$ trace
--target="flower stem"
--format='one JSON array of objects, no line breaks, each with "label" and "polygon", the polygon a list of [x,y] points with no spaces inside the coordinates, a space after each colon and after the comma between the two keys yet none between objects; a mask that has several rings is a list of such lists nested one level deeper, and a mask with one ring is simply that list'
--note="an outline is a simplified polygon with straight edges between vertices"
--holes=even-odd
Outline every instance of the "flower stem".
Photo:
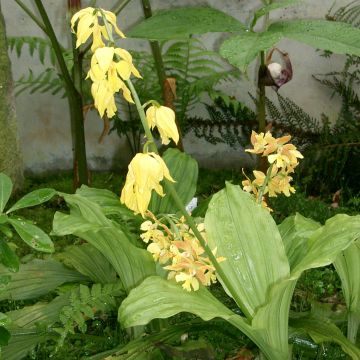
[{"label": "flower stem", "polygon": [[[186,220],[186,221],[208,256],[216,271],[218,275],[225,284],[226,287],[232,295],[234,299],[239,306],[243,303],[242,302],[232,285],[227,276],[220,266],[215,256],[208,245],[206,241],[198,230],[196,225],[193,219],[186,210],[184,205],[177,192],[173,183],[165,179],[165,186],[166,192],[170,194],[178,208]],[[129,88],[132,93],[134,101],[142,123],[147,138],[153,151],[158,154],[158,150],[148,125],[147,122],[144,110],[142,106],[136,91],[130,79],[126,81]],[[248,318],[251,318],[249,313],[245,314]],[[246,311],[244,306],[240,307],[245,310]]]},{"label": "flower stem", "polygon": [[265,192],[266,186],[267,186],[271,176],[272,171],[274,164],[273,162],[268,169],[266,175],[264,182],[261,187],[259,193],[259,195],[257,201],[260,205],[261,204],[263,196]]},{"label": "flower stem", "polygon": [[[172,182],[165,180],[165,190],[170,194],[178,208],[186,220],[186,221],[208,256],[218,275],[222,280],[236,302],[243,310],[248,318],[251,319],[250,313],[247,313],[245,306],[241,306],[242,302],[227,276],[220,266],[215,256],[205,240],[198,230],[193,218],[189,215]],[[148,146],[151,147],[152,151],[158,154],[158,150],[146,119],[146,115],[136,90],[131,80],[129,78],[126,83],[131,92],[143,127],[145,132],[145,135],[149,144]],[[113,41],[110,30],[108,32],[109,40]],[[108,22],[103,14],[104,24]]]}]

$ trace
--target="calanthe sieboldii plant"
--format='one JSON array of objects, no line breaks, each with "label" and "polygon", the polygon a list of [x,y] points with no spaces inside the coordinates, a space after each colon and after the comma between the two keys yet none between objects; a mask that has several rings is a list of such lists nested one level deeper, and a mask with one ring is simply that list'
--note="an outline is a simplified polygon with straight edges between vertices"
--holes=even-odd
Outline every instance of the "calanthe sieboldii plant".
[{"label": "calanthe sieboldii plant", "polygon": [[[137,154],[130,164],[127,178],[120,200],[133,211],[149,218],[142,224],[142,239],[148,243],[148,250],[169,274],[167,279],[156,275],[148,277],[132,290],[119,308],[119,322],[126,327],[144,325],[157,318],[166,318],[181,312],[190,312],[206,320],[222,318],[245,333],[260,349],[263,357],[269,360],[288,360],[292,351],[289,345],[289,317],[290,303],[297,280],[304,270],[329,264],[334,261],[337,255],[360,237],[360,217],[336,216],[323,226],[314,226],[313,221],[297,215],[278,227],[268,211],[261,206],[264,201],[264,195],[291,194],[294,190],[290,183],[292,174],[302,156],[293,145],[288,144],[289,136],[276,139],[269,133],[252,134],[252,140],[254,148],[248,151],[267,157],[269,164],[267,173],[254,172],[255,180],[244,183],[244,187],[256,195],[256,199],[237,185],[227,184],[225,188],[212,197],[203,222],[196,223],[186,210],[174,186],[174,180],[168,168],[159,155],[151,131],[156,126],[164,143],[168,143],[170,139],[177,141],[178,135],[175,130],[173,113],[158,106],[151,100],[142,105],[129,76],[138,74],[133,68],[131,58],[117,54],[111,28],[115,23],[111,16],[109,21],[104,11],[99,9],[94,12],[84,11],[87,16],[101,13],[106,33],[101,40],[105,43],[98,48],[114,48],[103,50],[93,62],[94,83],[106,82],[112,97],[120,90],[118,80],[122,81],[130,92],[139,114],[147,138],[142,154]],[[322,322],[322,328],[314,326],[309,333],[317,339],[337,341],[354,360],[360,358],[360,350],[346,340],[337,328]],[[163,185],[184,218],[165,214],[152,214],[148,210],[152,194],[164,195]],[[213,296],[207,289],[217,278],[226,292],[238,306],[242,315],[228,308]],[[115,112],[111,95],[97,102],[103,111]],[[304,322],[291,321],[291,327],[304,329]],[[81,43],[90,38],[89,31],[84,33],[80,31]],[[117,62],[125,60],[124,68],[119,71]],[[147,116],[145,110],[151,103]],[[88,22],[95,21],[90,16]],[[99,96],[95,90],[95,99]]]}]

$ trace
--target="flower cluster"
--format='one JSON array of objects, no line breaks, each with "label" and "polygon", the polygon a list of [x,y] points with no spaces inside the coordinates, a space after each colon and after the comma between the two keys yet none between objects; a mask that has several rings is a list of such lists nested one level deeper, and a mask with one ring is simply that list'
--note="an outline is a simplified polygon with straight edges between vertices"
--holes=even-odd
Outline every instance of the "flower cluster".
[{"label": "flower cluster", "polygon": [[[91,49],[93,53],[91,60],[91,66],[87,77],[92,80],[91,92],[94,99],[94,105],[98,110],[101,117],[106,113],[107,117],[110,118],[114,116],[117,109],[116,107],[114,95],[121,90],[126,101],[134,103],[131,94],[124,81],[128,80],[132,74],[139,78],[141,75],[132,63],[132,56],[124,49],[107,46],[103,40],[113,44],[112,35],[113,28],[120,37],[125,37],[116,24],[116,16],[112,12],[90,7],[78,11],[71,19],[71,26],[72,30],[77,36],[77,47],[87,42],[91,35],[93,39]],[[99,17],[100,17],[106,25],[99,25]]]},{"label": "flower cluster", "polygon": [[[105,114],[109,118],[113,117],[117,110],[115,102],[115,94],[121,91],[126,101],[134,103],[132,95],[137,99],[131,92],[127,85],[131,86],[130,79],[131,75],[141,79],[140,74],[133,64],[132,57],[128,51],[118,47],[114,47],[113,29],[121,38],[125,37],[116,24],[116,15],[103,9],[88,7],[77,12],[71,19],[71,27],[77,38],[76,46],[78,47],[87,42],[91,35],[93,40],[91,48],[93,52],[90,69],[87,75],[92,81],[91,93],[94,99],[94,104],[102,118]],[[121,194],[121,202],[136,213],[140,213],[143,217],[150,202],[152,190],[156,191],[161,196],[165,196],[160,182],[164,179],[174,182],[165,163],[157,154],[147,151],[136,155],[130,163],[125,185]],[[144,113],[144,108],[148,106],[146,113],[142,118],[148,129],[158,129],[163,144],[168,145],[171,138],[176,144],[179,140],[179,135],[175,119],[175,114],[173,110],[164,106],[160,106],[155,100],[151,100],[142,106],[138,100],[136,105],[139,111]],[[152,138],[148,134],[148,141],[152,142]]]},{"label": "flower cluster", "polygon": [[243,188],[246,191],[254,194],[257,200],[262,196],[261,200],[263,207],[267,208],[271,211],[267,206],[262,195],[268,194],[269,197],[275,197],[281,193],[289,196],[296,191],[291,185],[292,178],[289,174],[293,173],[295,168],[298,164],[298,159],[304,158],[293,144],[288,144],[291,138],[290,134],[279,138],[274,138],[270,132],[262,133],[258,134],[253,131],[251,137],[251,142],[254,149],[246,149],[247,152],[256,154],[266,156],[270,164],[267,175],[260,171],[253,171],[255,179],[252,181],[248,178],[242,182]]},{"label": "flower cluster", "polygon": [[[215,269],[208,257],[205,256],[205,252],[198,240],[189,228],[185,223],[183,218],[179,218],[171,217],[171,229],[156,218],[153,214],[148,211],[147,213],[151,219],[142,223],[141,230],[145,232],[140,236],[146,244],[151,242],[146,249],[153,255],[154,260],[159,262],[168,273],[168,279],[173,279],[177,282],[182,283],[182,287],[187,291],[198,290],[200,283],[207,286],[216,281]],[[203,222],[196,226],[206,240],[206,235]],[[222,257],[218,257],[216,261],[220,262],[226,260]],[[216,254],[216,249],[212,252]]]}]

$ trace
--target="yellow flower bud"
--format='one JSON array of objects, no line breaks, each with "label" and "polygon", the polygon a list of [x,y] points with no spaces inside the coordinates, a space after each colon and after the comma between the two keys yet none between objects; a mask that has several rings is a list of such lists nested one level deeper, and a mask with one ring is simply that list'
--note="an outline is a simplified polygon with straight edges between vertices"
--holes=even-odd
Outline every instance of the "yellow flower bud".
[{"label": "yellow flower bud", "polygon": [[154,153],[146,153],[148,154],[138,153],[132,160],[128,167],[128,172],[125,184],[122,190],[120,201],[136,213],[140,213],[144,217],[145,213],[147,210],[151,197],[152,190],[155,190],[160,196],[164,196],[163,189],[159,182],[165,178],[174,182],[165,163],[160,156]]},{"label": "yellow flower bud", "polygon": [[166,145],[170,142],[169,138],[173,139],[173,141],[177,144],[179,140],[179,135],[175,120],[175,112],[171,109],[164,106],[160,106],[160,107],[152,105],[147,109],[146,114],[147,121],[150,128],[152,129],[156,126],[160,134],[162,140],[162,144]]}]

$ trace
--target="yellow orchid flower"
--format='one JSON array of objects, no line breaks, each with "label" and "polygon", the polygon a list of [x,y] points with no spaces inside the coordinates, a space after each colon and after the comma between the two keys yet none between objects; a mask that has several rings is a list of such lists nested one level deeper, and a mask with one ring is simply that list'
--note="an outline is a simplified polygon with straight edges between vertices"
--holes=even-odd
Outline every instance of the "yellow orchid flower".
[{"label": "yellow orchid flower", "polygon": [[77,23],[76,35],[77,37],[76,47],[78,47],[82,44],[86,43],[90,36],[93,35],[93,41],[91,49],[94,52],[97,48],[105,46],[102,37],[109,39],[105,26],[99,24],[98,17],[104,16],[110,25],[111,25],[108,30],[112,33],[112,27],[115,31],[120,37],[125,38],[125,36],[121,30],[117,27],[116,20],[116,15],[111,12],[101,9],[97,9],[92,7],[88,7],[81,10],[74,14],[71,20],[71,28],[73,33],[75,33],[75,24]]},{"label": "yellow orchid flower", "polygon": [[117,110],[115,102],[114,93],[109,84],[107,80],[102,80],[93,83],[91,87],[91,92],[94,99],[94,105],[98,110],[101,117],[103,117],[105,112],[109,118],[113,117]]},{"label": "yellow orchid flower", "polygon": [[91,66],[87,76],[91,78],[94,82],[102,79],[107,78],[111,81],[110,77],[116,78],[120,78],[123,80],[128,80],[132,74],[136,77],[141,78],[140,74],[133,64],[131,54],[125,50],[120,48],[108,47],[103,47],[97,49],[94,53],[91,60]]},{"label": "yellow orchid flower", "polygon": [[183,272],[178,273],[180,274],[175,275],[175,278],[176,282],[180,282],[184,281],[184,284],[183,282],[182,286],[186,291],[190,292],[192,288],[195,292],[196,291],[199,289],[199,283],[198,281],[194,275],[185,273]]},{"label": "yellow orchid flower", "polygon": [[164,196],[163,189],[159,182],[165,178],[170,181],[174,182],[165,163],[159,155],[152,153],[142,154],[144,153],[138,153],[132,160],[128,167],[128,172],[125,184],[122,190],[120,201],[136,213],[140,213],[144,217],[148,207],[151,197],[152,190],[155,190],[160,196]]},{"label": "yellow orchid flower", "polygon": [[149,126],[152,130],[156,126],[160,134],[162,140],[162,144],[167,145],[170,141],[170,137],[177,144],[179,140],[179,135],[177,127],[175,120],[175,113],[170,107],[152,105],[147,109],[146,114],[146,118]]}]

